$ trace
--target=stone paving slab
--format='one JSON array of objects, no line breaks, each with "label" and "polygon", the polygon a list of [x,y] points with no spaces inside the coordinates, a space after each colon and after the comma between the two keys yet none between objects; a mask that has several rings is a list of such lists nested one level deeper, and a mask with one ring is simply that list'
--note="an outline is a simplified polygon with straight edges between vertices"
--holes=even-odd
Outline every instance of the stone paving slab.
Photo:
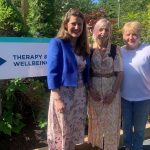
[{"label": "stone paving slab", "polygon": [[44,147],[42,148],[38,148],[33,150],[48,150],[48,147]]},{"label": "stone paving slab", "polygon": [[150,139],[148,139],[144,141],[143,145],[150,145]]}]

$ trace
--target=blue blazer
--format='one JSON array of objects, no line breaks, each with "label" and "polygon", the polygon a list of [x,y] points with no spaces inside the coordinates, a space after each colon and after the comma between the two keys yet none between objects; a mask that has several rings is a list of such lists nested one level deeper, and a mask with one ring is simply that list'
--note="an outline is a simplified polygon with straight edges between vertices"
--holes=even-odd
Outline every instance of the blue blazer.
[{"label": "blue blazer", "polygon": [[[69,40],[63,40],[58,38],[54,38],[49,42],[48,51],[48,59],[47,57],[48,63],[48,73],[47,78],[48,88],[51,89],[59,88],[61,86],[68,86],[75,87],[77,86],[78,76],[78,71],[77,62],[74,54],[73,49]],[[86,59],[86,66],[84,71],[83,72],[83,77],[84,83],[87,83],[89,79],[90,62],[90,58],[88,56]]]}]

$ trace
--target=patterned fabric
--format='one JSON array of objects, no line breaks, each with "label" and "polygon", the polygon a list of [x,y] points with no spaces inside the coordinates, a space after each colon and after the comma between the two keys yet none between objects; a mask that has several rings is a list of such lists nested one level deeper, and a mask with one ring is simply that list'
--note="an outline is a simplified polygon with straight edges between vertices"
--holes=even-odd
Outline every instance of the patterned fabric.
[{"label": "patterned fabric", "polygon": [[49,110],[48,115],[48,122],[47,137],[49,148],[49,150],[74,150],[75,148],[75,144],[78,144],[83,142],[84,136],[85,118],[86,114],[85,110],[86,102],[86,93],[82,78],[82,71],[84,70],[86,63],[81,56],[76,56],[76,61],[77,59],[79,73],[78,76],[78,87],[75,88],[71,87],[61,87],[60,89],[61,97],[64,102],[65,106],[65,111],[64,113],[60,113],[56,111],[55,110],[53,97],[50,96]]},{"label": "patterned fabric", "polygon": [[[120,116],[120,102],[120,92],[118,92],[115,97],[112,103],[110,104],[103,104],[102,102],[98,102],[93,100],[89,94],[88,108],[88,112],[89,120],[88,142],[92,144],[92,146],[99,146],[97,147],[102,148],[105,150],[117,150],[118,144],[119,144]],[[91,59],[91,65],[93,72],[99,73],[102,74],[106,74],[119,71],[122,71],[122,67],[121,58],[120,54],[118,50],[114,60],[110,57],[109,56],[110,50],[106,51],[106,52],[103,57],[101,56],[100,51],[99,51],[95,49]],[[106,94],[112,91],[112,87],[116,78],[117,77],[113,76],[108,78],[104,77],[92,77],[91,80],[91,84],[94,89],[99,92],[100,96],[104,98]]]}]

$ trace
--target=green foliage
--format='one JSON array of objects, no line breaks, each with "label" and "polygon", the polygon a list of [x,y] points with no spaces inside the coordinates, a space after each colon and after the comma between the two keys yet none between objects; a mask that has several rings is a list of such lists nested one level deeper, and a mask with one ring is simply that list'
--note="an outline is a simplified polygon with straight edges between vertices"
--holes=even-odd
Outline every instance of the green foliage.
[{"label": "green foliage", "polygon": [[121,14],[124,14],[132,11],[132,12],[136,13],[139,12],[143,11],[142,12],[147,10],[146,7],[149,3],[149,0],[129,0],[123,1],[125,0],[120,0],[121,8]]},{"label": "green foliage", "polygon": [[17,8],[21,8],[21,0],[12,0],[12,2]]},{"label": "green foliage", "polygon": [[36,1],[29,0],[29,13],[27,17],[27,23],[29,27],[31,35],[32,35],[36,37],[51,37],[55,36],[60,26],[62,19],[63,15],[70,9],[68,8],[78,8],[82,11],[85,12],[89,12],[95,9],[96,5],[91,2],[93,1],[89,0],[75,0],[77,1],[71,0],[60,0],[62,1],[56,0],[34,0]]},{"label": "green foliage", "polygon": [[47,125],[47,110],[49,109],[46,109],[46,111],[42,110],[39,114],[37,119],[38,125],[40,128],[45,128]]},{"label": "green foliage", "polygon": [[150,113],[148,116],[148,120],[150,123]]},{"label": "green foliage", "polygon": [[71,0],[55,0],[54,7],[54,22],[53,22],[55,34],[54,34],[55,36],[57,32],[60,27],[60,25],[62,21],[63,17],[67,11],[71,8],[77,8],[83,12],[84,13],[91,12],[97,9],[98,6],[94,3],[93,4],[92,0],[75,0],[77,1]]},{"label": "green foliage", "polygon": [[119,29],[117,24],[116,23],[113,27],[112,38],[112,43],[117,44],[115,45],[122,46],[123,45],[122,32],[120,28]]},{"label": "green foliage", "polygon": [[23,122],[22,121],[21,122],[22,118],[21,114],[17,113],[15,113],[15,114],[10,111],[4,111],[2,116],[0,118],[0,132],[3,132],[5,134],[10,135],[13,133],[11,132],[18,133],[19,133],[24,126],[25,126]]},{"label": "green foliage", "polygon": [[[22,114],[24,117],[28,117],[26,116],[27,110],[29,115],[30,112],[31,118],[33,118],[40,128],[45,128],[47,124],[47,117],[49,97],[47,92],[45,90],[44,85],[45,84],[40,81],[36,79],[30,78],[28,79],[20,79],[10,80],[6,82],[5,83],[5,84],[0,86],[2,93],[1,91],[2,105],[2,111],[3,109],[2,115],[0,118],[0,133],[2,132],[6,134],[10,135],[14,132],[15,133],[19,133],[20,131],[24,126]],[[26,108],[30,108],[30,111],[28,109]],[[23,118],[25,119],[24,122],[27,118]]]},{"label": "green foliage", "polygon": [[96,4],[95,4],[90,0],[75,0],[77,1],[73,0],[68,0],[68,3],[65,3],[66,5],[65,4],[66,8],[64,7],[66,10],[66,11],[70,8],[77,8],[83,12],[84,13],[90,12],[96,9]]},{"label": "green foliage", "polygon": [[0,12],[0,35],[3,36],[22,36],[26,34],[27,30],[27,29],[24,23],[21,15],[18,11],[12,4],[10,0],[0,0],[0,9],[1,7]]},{"label": "green foliage", "polygon": [[37,79],[29,79],[25,81],[25,83],[28,87],[27,91],[24,93],[26,98],[24,101],[24,102],[26,105],[31,107],[33,116],[35,122],[37,122],[38,126],[41,128],[45,128],[47,125],[47,114],[48,110],[49,96],[49,92],[46,92],[45,89],[44,83],[39,80],[39,78]]},{"label": "green foliage", "polygon": [[46,96],[47,96],[46,93],[44,86],[44,83],[43,83],[36,79],[31,79],[33,78],[26,80],[24,82],[28,88],[26,92],[25,91],[24,96],[27,98],[24,101],[25,104],[32,107],[33,113],[34,111],[34,113],[36,117],[39,112],[44,106],[43,106],[45,102]]},{"label": "green foliage", "polygon": [[22,82],[21,79],[17,79],[15,80],[11,80],[9,84],[8,82],[6,89],[4,90],[3,88],[2,98],[3,112],[1,117],[0,118],[0,132],[2,132],[11,136],[12,132],[19,133],[22,128],[24,127],[24,123],[22,121],[22,115],[17,112],[16,112],[15,108],[17,100],[17,96],[16,98],[15,93],[17,91],[24,92],[28,89],[27,88]]},{"label": "green foliage", "polygon": [[33,114],[33,116],[35,120],[38,124],[39,127],[41,128],[45,128],[47,125],[47,114],[48,110],[49,96],[49,92],[46,92],[45,89],[44,83],[37,79],[28,79],[26,82],[27,86],[28,84],[28,89],[25,94],[27,98],[26,99],[24,103],[25,103],[30,106],[31,106]]},{"label": "green foliage", "polygon": [[41,128],[45,128],[47,125],[47,119],[40,118],[38,121],[38,126]]},{"label": "green foliage", "polygon": [[4,97],[5,101],[3,101],[3,107],[7,110],[12,111],[16,102],[17,98],[16,99],[15,93],[16,91],[25,92],[27,90],[27,86],[23,83],[21,79],[17,79],[13,80],[10,80],[10,83],[8,83],[7,90],[6,88],[4,95],[2,95],[6,97]]},{"label": "green foliage", "polygon": [[143,10],[139,11],[136,12],[136,13],[132,11],[126,13],[126,15],[123,15],[121,18],[121,22],[122,26],[125,22],[131,21],[135,21],[133,20],[139,21],[142,25],[142,31],[141,40],[145,42],[149,42],[150,40],[150,4],[146,7],[145,5],[145,9],[144,13]]},{"label": "green foliage", "polygon": [[[120,0],[120,13],[119,10],[119,5],[118,0],[110,0],[108,1],[104,0],[100,0],[99,2],[99,6],[105,9],[108,17],[111,18],[115,18],[117,23],[118,19],[120,19],[119,20],[118,24],[115,24],[113,28],[114,28],[113,35],[113,42],[118,44],[121,45],[123,44],[122,41],[121,29],[126,22],[131,21],[139,21],[142,25],[143,28],[141,40],[145,42],[149,42],[150,40],[150,5],[149,0]],[[120,25],[119,26],[119,27],[116,26]]]},{"label": "green foliage", "polygon": [[52,25],[54,24],[53,21],[55,16],[54,15],[55,11],[54,10],[54,0],[29,0],[29,13],[27,17],[27,23],[29,27],[30,32],[33,36],[38,37],[49,37],[53,35],[55,30],[55,26]]},{"label": "green foliage", "polygon": [[117,12],[118,8],[117,10],[118,6],[118,0],[110,0],[108,1],[104,0],[100,0],[98,5],[100,6],[98,7],[105,9],[106,13],[107,11],[107,16],[111,18],[116,18],[117,16],[118,10]]}]

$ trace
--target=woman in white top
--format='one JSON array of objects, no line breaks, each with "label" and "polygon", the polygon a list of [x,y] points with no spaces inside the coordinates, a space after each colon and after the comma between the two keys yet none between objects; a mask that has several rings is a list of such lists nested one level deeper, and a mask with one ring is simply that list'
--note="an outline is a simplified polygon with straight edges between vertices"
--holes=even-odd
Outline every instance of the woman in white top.
[{"label": "woman in white top", "polygon": [[124,80],[123,80],[121,93],[122,99],[122,112],[123,120],[124,140],[124,144],[126,148],[126,150],[143,150],[143,146],[144,134],[145,126],[147,121],[147,117],[149,112],[150,104],[150,45],[147,45],[140,42],[140,39],[141,27],[140,23],[136,21],[132,21],[125,24],[123,28],[123,37],[124,43],[125,45],[121,48],[123,60]]}]

